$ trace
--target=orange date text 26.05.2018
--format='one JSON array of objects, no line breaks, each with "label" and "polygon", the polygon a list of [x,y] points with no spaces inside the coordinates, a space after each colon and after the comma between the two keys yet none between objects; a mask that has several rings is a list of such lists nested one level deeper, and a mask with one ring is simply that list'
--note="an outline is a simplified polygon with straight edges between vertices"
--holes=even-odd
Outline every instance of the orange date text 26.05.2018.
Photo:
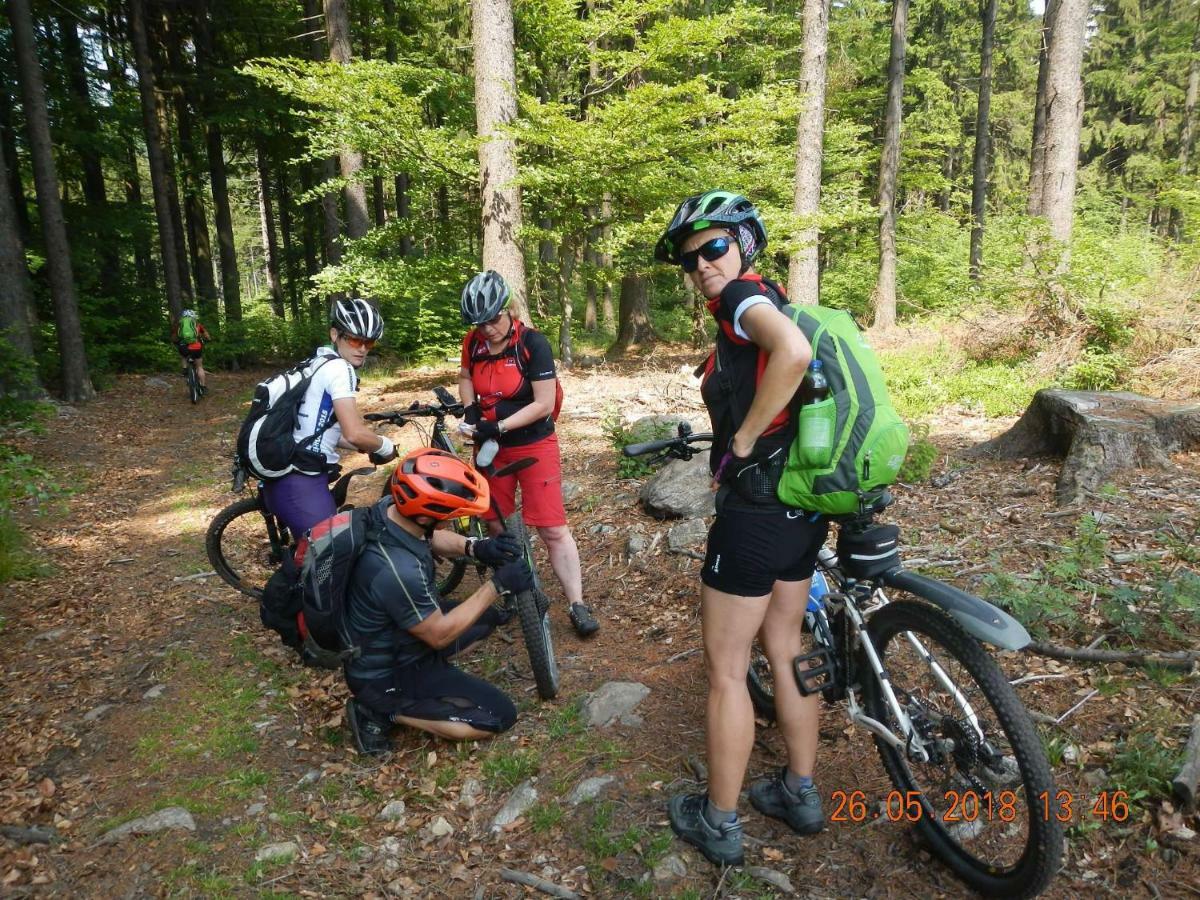
[{"label": "orange date text 26.05.2018", "polygon": [[[946,823],[984,821],[1012,822],[1027,815],[1021,808],[1025,805],[1022,796],[1010,790],[976,792],[950,790],[943,793],[944,809],[931,809],[923,800],[924,792],[892,790],[884,797],[883,802],[869,805],[866,793],[860,790],[848,791],[836,790],[831,793],[832,808],[830,821],[855,823],[884,819],[896,822],[916,822],[928,815]],[[1052,819],[1064,823],[1072,822],[1082,813],[1089,812],[1092,819],[1124,822],[1130,817],[1129,798],[1125,791],[1101,791],[1088,809],[1085,798],[1080,798],[1065,789],[1053,793],[1041,792],[1036,796],[1031,813],[1048,821]]]}]

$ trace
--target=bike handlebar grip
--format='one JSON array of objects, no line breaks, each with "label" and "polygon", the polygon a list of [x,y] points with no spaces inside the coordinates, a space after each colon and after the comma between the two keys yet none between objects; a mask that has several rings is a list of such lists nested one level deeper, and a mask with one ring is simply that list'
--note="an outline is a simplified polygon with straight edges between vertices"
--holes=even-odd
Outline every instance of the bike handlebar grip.
[{"label": "bike handlebar grip", "polygon": [[386,420],[390,417],[389,414],[381,413],[368,413],[363,416],[364,420],[371,421],[382,421]]},{"label": "bike handlebar grip", "polygon": [[630,457],[634,457],[661,450],[671,446],[677,443],[677,439],[662,440],[632,444],[625,446],[622,451],[625,456]]}]

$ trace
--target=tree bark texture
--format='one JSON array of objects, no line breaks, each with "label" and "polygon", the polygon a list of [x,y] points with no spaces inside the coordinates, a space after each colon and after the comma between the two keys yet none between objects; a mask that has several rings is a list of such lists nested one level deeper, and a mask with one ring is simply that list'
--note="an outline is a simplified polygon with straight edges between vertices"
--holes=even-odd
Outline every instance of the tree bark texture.
[{"label": "tree bark texture", "polygon": [[4,146],[0,142],[0,334],[21,362],[13,368],[29,373],[29,382],[25,384],[6,383],[0,376],[0,394],[12,394],[28,398],[40,394],[31,328],[31,318],[34,308],[34,299],[12,196],[8,188],[8,168]]},{"label": "tree bark texture", "polygon": [[[616,318],[614,308],[611,276],[613,263],[612,254],[603,250],[598,256],[598,264],[601,270],[602,285],[601,292],[601,323],[606,330],[614,330]],[[601,244],[607,247],[611,238],[613,209],[611,194],[606,192],[602,199],[601,212]]]},{"label": "tree bark texture", "polygon": [[969,265],[971,279],[980,281],[983,262],[983,245],[987,196],[988,162],[990,151],[990,138],[989,121],[993,64],[992,60],[997,0],[981,0],[981,22],[982,28],[980,62],[980,76],[973,158],[972,199],[972,224]]},{"label": "tree bark texture", "polygon": [[[397,48],[395,38],[397,24],[395,0],[384,0],[383,7],[386,33],[385,50],[385,59],[390,63],[397,62]],[[410,179],[407,173],[396,174],[394,181],[397,218],[403,220],[410,217],[410,199],[408,194]],[[400,256],[407,256],[412,253],[413,243],[411,234],[403,233],[400,240]]]},{"label": "tree bark texture", "polygon": [[578,260],[579,247],[570,241],[564,241],[559,249],[559,264],[557,272],[558,291],[561,309],[561,318],[559,340],[560,365],[565,369],[571,369],[574,363],[571,330],[573,319],[573,300],[571,292],[571,285]]},{"label": "tree bark texture", "polygon": [[48,279],[55,312],[57,339],[61,360],[62,394],[70,402],[86,401],[96,394],[90,380],[81,325],[70,250],[60,197],[41,66],[38,60],[29,0],[8,0],[7,9],[21,89],[43,237],[46,246]]},{"label": "tree bark texture", "polygon": [[1200,447],[1200,405],[1154,399],[1127,392],[1085,392],[1045,389],[1038,391],[1025,413],[1009,431],[974,448],[973,453],[1001,458],[1018,458],[1046,455],[1065,457],[1056,490],[1059,505],[1078,503],[1101,488],[1114,471],[1128,467],[1172,469],[1170,454]]},{"label": "tree bark texture", "polygon": [[796,163],[793,212],[805,223],[796,234],[797,246],[790,259],[787,291],[791,303],[817,304],[819,300],[819,229],[815,221],[819,211],[821,188],[828,26],[831,0],[805,0],[803,10],[803,44],[799,88],[804,105],[797,122]]},{"label": "tree bark texture", "polygon": [[1190,172],[1190,162],[1195,140],[1197,102],[1200,97],[1200,5],[1198,5],[1196,24],[1194,28],[1188,79],[1185,98],[1184,114],[1181,132],[1179,154],[1180,174],[1185,175]]},{"label": "tree bark texture", "polygon": [[282,289],[280,281],[280,270],[270,188],[270,178],[268,162],[265,150],[260,144],[256,149],[256,163],[262,243],[266,260],[266,274],[268,291],[273,311],[280,318],[284,318],[285,314]]},{"label": "tree bark texture", "polygon": [[880,260],[875,302],[874,326],[885,329],[895,325],[897,295],[896,274],[897,266],[895,201],[900,151],[903,91],[905,69],[907,21],[909,0],[893,0],[892,34],[888,70],[888,89],[885,113],[884,142],[881,159],[879,203],[880,213]]},{"label": "tree bark texture", "polygon": [[632,348],[655,342],[657,338],[653,330],[649,313],[649,282],[646,276],[635,273],[628,273],[622,276],[619,299],[619,329],[617,338],[606,354],[611,358],[621,356]]},{"label": "tree bark texture", "polygon": [[1054,21],[1061,0],[1047,0],[1040,33],[1039,68],[1035,102],[1035,113],[1032,135],[1029,189],[1027,212],[1031,216],[1040,216],[1042,212],[1042,196],[1045,161],[1046,88],[1049,69],[1049,51]]},{"label": "tree bark texture", "polygon": [[291,193],[288,185],[287,170],[285,165],[278,174],[276,178],[278,214],[282,245],[280,251],[281,274],[290,310],[294,321],[299,321],[299,303],[296,273],[291,211]]},{"label": "tree bark texture", "polygon": [[[23,242],[28,241],[31,233],[27,202],[19,170],[19,160],[17,154],[16,132],[13,125],[12,104],[7,85],[0,86],[0,141],[5,157],[9,160],[7,185],[12,197],[20,237]],[[6,76],[10,74],[5,67],[0,73]]]},{"label": "tree bark texture", "polygon": [[160,141],[157,104],[153,70],[145,24],[144,0],[129,0],[129,31],[134,50],[148,159],[169,313],[172,321],[177,320],[183,309],[183,293],[180,281],[173,222],[169,205],[166,162],[164,149]]},{"label": "tree bark texture", "polygon": [[58,18],[58,30],[72,103],[75,127],[82,133],[83,139],[75,142],[81,165],[83,190],[90,221],[89,226],[99,260],[99,280],[101,292],[108,298],[117,297],[121,285],[119,242],[112,240],[109,233],[108,202],[101,158],[98,148],[99,128],[92,104],[84,63],[82,47],[73,17],[61,14]]},{"label": "tree bark texture", "polygon": [[1069,261],[1069,246],[1073,223],[1074,200],[1084,100],[1081,72],[1087,22],[1091,7],[1089,0],[1060,0],[1055,17],[1049,50],[1046,89],[1045,160],[1042,184],[1041,213],[1047,220],[1051,237],[1063,245],[1059,268],[1065,268]]},{"label": "tree bark texture", "polygon": [[522,224],[521,193],[518,185],[515,142],[505,129],[516,119],[517,105],[513,21],[511,0],[472,0],[475,89],[477,132],[480,139],[479,154],[483,236],[482,268],[495,270],[504,277],[511,291],[510,310],[524,322],[529,323],[524,257],[518,239]]},{"label": "tree bark texture", "polygon": [[[355,239],[365,236],[370,227],[365,185],[358,180],[359,174],[363,167],[362,154],[352,148],[346,147],[341,150],[339,157],[340,172],[345,182],[344,193],[347,213],[346,230],[349,237]],[[331,62],[346,66],[352,61],[351,36],[347,4],[347,0],[324,0],[325,24]]]}]

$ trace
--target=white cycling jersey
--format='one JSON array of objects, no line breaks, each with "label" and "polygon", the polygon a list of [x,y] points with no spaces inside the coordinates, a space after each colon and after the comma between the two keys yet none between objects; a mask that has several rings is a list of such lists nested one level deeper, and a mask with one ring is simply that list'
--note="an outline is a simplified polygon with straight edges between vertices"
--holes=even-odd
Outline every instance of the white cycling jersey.
[{"label": "white cycling jersey", "polygon": [[310,364],[315,372],[297,412],[298,424],[293,433],[293,439],[299,444],[306,444],[315,434],[322,433],[319,445],[310,447],[315,451],[319,449],[330,463],[340,462],[337,447],[343,431],[334,414],[333,401],[355,396],[358,384],[357,376],[352,365],[341,357],[330,347],[321,347]]}]

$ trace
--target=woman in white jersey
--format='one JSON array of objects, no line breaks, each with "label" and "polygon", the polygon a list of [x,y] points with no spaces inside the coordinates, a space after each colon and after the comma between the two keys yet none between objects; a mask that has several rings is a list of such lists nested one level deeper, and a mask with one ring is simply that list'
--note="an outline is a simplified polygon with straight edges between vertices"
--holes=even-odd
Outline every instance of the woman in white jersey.
[{"label": "woman in white jersey", "polygon": [[[358,380],[356,371],[383,333],[383,323],[378,311],[365,300],[355,298],[335,301],[331,311],[330,346],[321,348],[311,362],[314,374],[298,411],[298,426],[293,435],[299,446],[323,454],[329,466],[339,463],[338,447],[369,453],[372,463],[381,464],[396,458],[395,446],[389,438],[375,434],[364,421],[355,401]],[[327,474],[308,474],[294,471],[263,486],[267,507],[298,536],[336,512]]]}]

